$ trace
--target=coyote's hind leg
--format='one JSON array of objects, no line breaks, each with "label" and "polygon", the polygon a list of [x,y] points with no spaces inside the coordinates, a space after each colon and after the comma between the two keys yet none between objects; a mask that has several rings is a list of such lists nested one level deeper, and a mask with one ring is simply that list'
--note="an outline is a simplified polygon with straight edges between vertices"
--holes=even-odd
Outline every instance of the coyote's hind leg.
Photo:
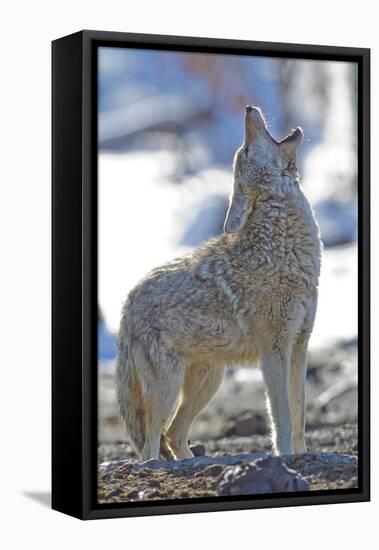
[{"label": "coyote's hind leg", "polygon": [[176,459],[185,458],[191,458],[193,455],[187,443],[189,430],[194,419],[207,404],[220,386],[223,376],[224,368],[219,366],[199,365],[193,365],[186,369],[181,395],[181,400],[170,425],[166,433],[163,438],[170,448]]},{"label": "coyote's hind leg", "polygon": [[178,358],[167,351],[165,347],[156,342],[153,353],[147,354],[140,343],[130,344],[127,354],[124,350],[126,346],[119,352],[117,374],[117,390],[121,413],[132,444],[142,460],[154,458],[159,458],[160,441],[162,432],[172,414],[181,387],[183,383],[184,367]]},{"label": "coyote's hind leg", "polygon": [[154,362],[151,366],[149,376],[146,380],[145,387],[146,396],[145,423],[145,442],[141,454],[143,460],[154,458],[159,458],[160,451],[161,437],[165,427],[168,421],[171,416],[181,388],[183,384],[184,368],[179,359],[161,346],[154,354]]}]

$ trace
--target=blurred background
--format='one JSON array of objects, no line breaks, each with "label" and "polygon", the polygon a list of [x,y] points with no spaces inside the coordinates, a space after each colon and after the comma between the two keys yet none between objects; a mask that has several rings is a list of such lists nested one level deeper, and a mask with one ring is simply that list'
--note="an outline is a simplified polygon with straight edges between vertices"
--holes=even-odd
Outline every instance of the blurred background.
[{"label": "blurred background", "polygon": [[[122,304],[129,291],[150,269],[192,250],[209,237],[221,234],[231,188],[233,154],[243,141],[243,115],[246,104],[258,105],[265,115],[271,134],[277,139],[283,138],[293,127],[302,126],[305,136],[299,155],[302,183],[318,219],[324,246],[318,312],[310,344],[307,392],[308,397],[307,426],[315,435],[310,443],[317,450],[330,448],[356,452],[357,388],[357,72],[355,64],[349,63],[140,50],[117,48],[99,48],[99,125],[98,129],[99,171],[99,328],[99,461],[133,455],[118,419],[114,391],[116,336]],[[222,387],[194,424],[191,438],[207,445],[207,451],[218,452],[267,447],[269,443],[262,378],[259,369],[227,369]]]}]

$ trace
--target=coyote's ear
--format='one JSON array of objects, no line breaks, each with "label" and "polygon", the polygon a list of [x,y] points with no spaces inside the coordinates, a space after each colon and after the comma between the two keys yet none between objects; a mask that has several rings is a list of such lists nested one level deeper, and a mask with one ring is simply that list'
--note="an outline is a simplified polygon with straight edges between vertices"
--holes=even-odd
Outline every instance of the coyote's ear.
[{"label": "coyote's ear", "polygon": [[238,195],[233,193],[227,213],[224,225],[224,233],[234,233],[242,229],[245,225],[247,221],[252,208],[251,200],[245,195]]},{"label": "coyote's ear", "polygon": [[289,134],[289,135],[279,142],[280,149],[289,155],[294,154],[301,143],[303,139],[303,133],[302,128],[298,127]]}]

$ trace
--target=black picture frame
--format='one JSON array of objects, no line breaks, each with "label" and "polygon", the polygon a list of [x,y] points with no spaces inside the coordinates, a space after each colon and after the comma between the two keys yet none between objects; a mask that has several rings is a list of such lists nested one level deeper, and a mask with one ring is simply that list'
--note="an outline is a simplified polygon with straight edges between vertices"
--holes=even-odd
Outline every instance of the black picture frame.
[{"label": "black picture frame", "polygon": [[[53,215],[52,280],[52,508],[81,519],[89,519],[258,508],[367,501],[370,497],[370,50],[359,48],[152,35],[84,30],[52,42],[52,211]],[[207,498],[101,505],[96,503],[97,471],[97,160],[97,51],[98,46],[116,46],[181,51],[345,61],[358,63],[358,167],[358,207],[359,211],[358,232],[359,337],[358,342],[359,373],[358,396],[359,426],[359,488],[303,493]]]}]

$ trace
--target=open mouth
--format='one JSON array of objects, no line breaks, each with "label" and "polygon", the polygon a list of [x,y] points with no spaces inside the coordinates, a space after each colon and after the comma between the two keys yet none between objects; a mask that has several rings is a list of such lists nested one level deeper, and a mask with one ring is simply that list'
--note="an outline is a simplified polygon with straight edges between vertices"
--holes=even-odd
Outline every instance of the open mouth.
[{"label": "open mouth", "polygon": [[279,141],[272,137],[267,128],[266,121],[259,107],[249,105],[246,106],[245,119],[245,144],[250,145],[260,137],[267,138],[274,144],[283,147],[285,146],[294,148],[301,143],[303,136],[303,130],[299,127],[292,130],[286,137]]}]

